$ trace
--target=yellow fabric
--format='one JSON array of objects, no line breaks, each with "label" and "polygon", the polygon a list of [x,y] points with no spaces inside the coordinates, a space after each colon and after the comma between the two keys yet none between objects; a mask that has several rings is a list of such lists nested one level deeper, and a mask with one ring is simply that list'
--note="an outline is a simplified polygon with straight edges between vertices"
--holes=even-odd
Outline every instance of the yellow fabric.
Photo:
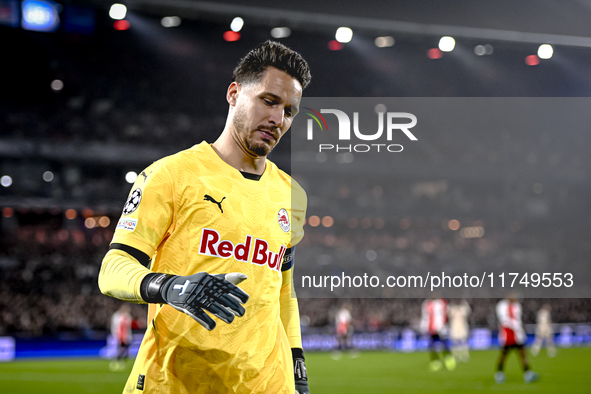
[{"label": "yellow fabric", "polygon": [[281,320],[286,332],[288,339],[291,348],[302,348],[301,332],[300,327],[300,320],[298,302],[293,289],[293,269],[290,269],[283,272],[283,285],[280,294],[280,314]]},{"label": "yellow fabric", "polygon": [[145,303],[141,297],[140,292],[140,286],[144,277],[151,272],[134,258],[124,251],[114,249],[109,251],[103,260],[98,281],[99,287],[102,293],[122,300],[137,303]]},{"label": "yellow fabric", "polygon": [[[294,382],[290,344],[280,316],[280,302],[283,279],[281,261],[286,249],[297,244],[302,239],[306,202],[305,191],[269,160],[260,181],[249,180],[222,160],[208,144],[204,142],[189,149],[155,162],[139,175],[129,195],[142,196],[139,204],[127,202],[126,209],[130,212],[119,220],[112,242],[128,245],[142,251],[152,258],[151,271],[185,276],[204,271],[211,273],[243,272],[249,278],[239,286],[250,295],[245,316],[228,325],[212,315],[218,326],[212,331],[208,331],[188,316],[167,305],[149,305],[149,316],[151,320],[124,393],[294,393]],[[136,295],[136,282],[126,278],[115,278],[105,272],[102,282],[111,281],[110,285],[103,285],[111,294]],[[245,261],[239,261],[234,253],[228,253],[228,249],[248,251]],[[139,375],[145,375],[143,390],[137,389]],[[295,318],[286,320],[289,327],[294,327]],[[285,221],[282,212],[287,212],[289,229]]]}]

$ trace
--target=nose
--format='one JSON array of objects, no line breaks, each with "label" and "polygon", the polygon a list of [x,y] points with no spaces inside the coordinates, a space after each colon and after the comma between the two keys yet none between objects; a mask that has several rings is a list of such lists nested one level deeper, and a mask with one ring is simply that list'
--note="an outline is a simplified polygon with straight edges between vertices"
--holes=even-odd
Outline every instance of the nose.
[{"label": "nose", "polygon": [[269,122],[273,124],[275,127],[280,129],[282,127],[284,120],[284,112],[283,108],[277,107],[279,108],[273,108],[269,116]]}]

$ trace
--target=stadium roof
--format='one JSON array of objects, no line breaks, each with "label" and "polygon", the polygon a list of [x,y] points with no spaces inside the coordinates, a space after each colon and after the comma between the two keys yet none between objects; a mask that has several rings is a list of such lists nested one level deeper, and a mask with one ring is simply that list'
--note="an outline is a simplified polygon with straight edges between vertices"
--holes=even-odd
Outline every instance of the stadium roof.
[{"label": "stadium roof", "polygon": [[[303,0],[271,3],[260,0],[243,1],[235,0],[208,1],[188,0],[128,0],[124,2],[130,10],[168,14],[173,13],[185,18],[216,18],[228,16],[241,16],[262,22],[333,27],[346,26],[388,32],[419,34],[447,35],[512,41],[583,46],[591,46],[591,0],[575,0],[568,2],[553,0],[502,0],[486,1],[460,0],[431,0],[386,2],[379,0],[366,0],[362,2],[352,0],[330,1]],[[109,6],[115,0],[87,0],[83,2]]]}]

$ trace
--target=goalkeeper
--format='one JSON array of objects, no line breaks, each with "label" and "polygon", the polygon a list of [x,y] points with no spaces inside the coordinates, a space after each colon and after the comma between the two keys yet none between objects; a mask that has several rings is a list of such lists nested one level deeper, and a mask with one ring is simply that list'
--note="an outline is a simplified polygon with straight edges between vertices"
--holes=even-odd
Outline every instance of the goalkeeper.
[{"label": "goalkeeper", "polygon": [[301,187],[266,157],[290,127],[303,91],[311,79],[306,61],[297,53],[279,43],[267,41],[248,53],[238,64],[226,93],[229,109],[225,128],[213,145],[204,142],[153,163],[139,175],[125,204],[109,250],[103,261],[99,277],[99,287],[104,294],[129,302],[149,304],[148,327],[123,393],[295,393],[309,393],[300,330],[298,304],[291,288],[295,246],[302,239],[307,197]]}]

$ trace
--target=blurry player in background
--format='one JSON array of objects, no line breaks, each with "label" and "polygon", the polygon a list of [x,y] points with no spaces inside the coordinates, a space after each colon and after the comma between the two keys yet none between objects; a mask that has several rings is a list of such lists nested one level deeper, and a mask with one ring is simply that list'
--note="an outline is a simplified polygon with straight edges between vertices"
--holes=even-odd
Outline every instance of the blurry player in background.
[{"label": "blurry player in background", "polygon": [[452,354],[455,358],[465,363],[469,361],[469,328],[468,317],[471,312],[470,306],[466,300],[463,299],[458,302],[453,302],[448,305],[448,315],[449,319]]},{"label": "blurry player in background", "polygon": [[109,364],[110,369],[114,371],[125,369],[126,360],[129,355],[129,350],[132,340],[132,322],[131,309],[128,304],[124,304],[111,316],[111,326],[110,328],[111,334],[116,340],[117,349],[115,358]]},{"label": "blurry player in background", "polygon": [[[338,348],[332,355],[333,359],[340,359],[342,352],[352,348],[351,338],[353,331],[352,320],[352,316],[350,311],[351,307],[349,304],[344,304],[337,312],[335,316],[335,325]],[[357,353],[352,353],[352,355],[357,355]]]},{"label": "blurry player in background", "polygon": [[551,306],[548,304],[544,304],[537,314],[537,323],[535,340],[530,351],[534,357],[538,355],[544,342],[545,342],[547,350],[545,351],[550,359],[556,355],[556,350],[554,342],[554,333],[551,324]]},{"label": "blurry player in background", "polygon": [[302,238],[307,200],[303,189],[266,157],[289,129],[298,110],[299,100],[311,77],[307,63],[299,54],[277,42],[267,41],[251,51],[239,62],[226,93],[229,108],[226,123],[220,137],[212,144],[204,142],[153,163],[138,176],[117,226],[109,251],[104,259],[99,276],[99,287],[104,294],[131,302],[149,304],[149,324],[124,390],[126,394],[172,394],[272,393],[277,394],[309,393],[301,339],[298,304],[291,287],[295,247]]},{"label": "blurry player in background", "polygon": [[[432,371],[437,371],[441,369],[443,365],[449,370],[455,369],[456,365],[455,358],[451,355],[447,341],[446,342],[448,317],[447,312],[447,301],[441,298],[426,299],[422,305],[422,312],[420,325],[421,333],[430,335],[430,357],[431,361],[429,366]],[[439,347],[442,347],[443,363],[439,355]]]},{"label": "blurry player in background", "polygon": [[539,375],[530,369],[524,347],[526,336],[522,323],[522,308],[515,295],[510,295],[508,299],[503,299],[497,304],[496,309],[497,318],[499,323],[499,343],[502,347],[497,364],[497,371],[494,376],[496,383],[504,383],[507,377],[503,371],[506,358],[511,349],[516,349],[519,355],[519,359],[524,372],[523,378],[526,383],[530,383],[539,380]]},{"label": "blurry player in background", "polygon": [[352,324],[352,317],[348,305],[343,305],[337,312],[335,321],[338,346],[339,350],[346,350],[349,346],[349,342],[350,336],[352,329],[351,322]]}]

